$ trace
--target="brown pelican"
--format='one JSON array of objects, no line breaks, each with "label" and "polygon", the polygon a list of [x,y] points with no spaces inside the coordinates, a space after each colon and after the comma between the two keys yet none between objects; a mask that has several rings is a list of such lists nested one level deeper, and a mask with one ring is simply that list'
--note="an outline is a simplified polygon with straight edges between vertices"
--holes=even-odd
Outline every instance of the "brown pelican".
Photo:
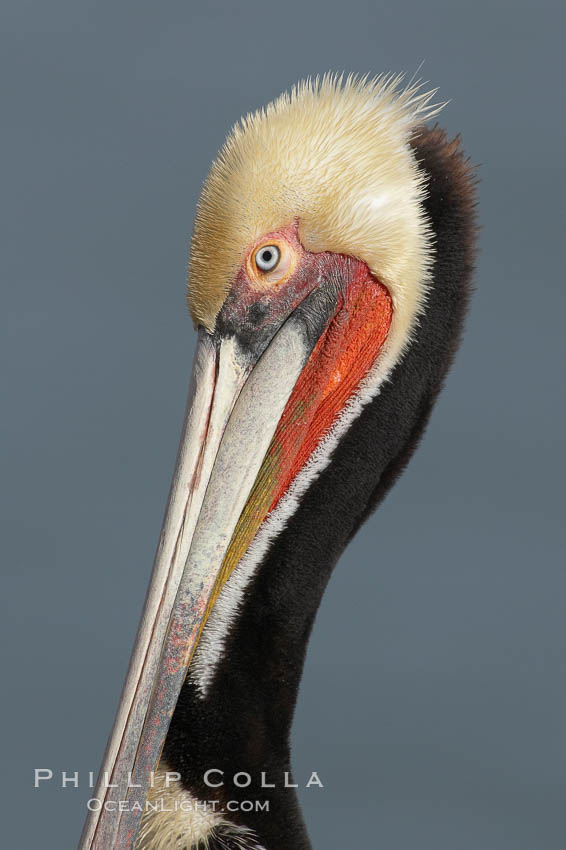
[{"label": "brown pelican", "polygon": [[[421,436],[456,350],[467,304],[474,257],[474,177],[457,141],[427,123],[436,112],[432,93],[389,76],[373,80],[330,76],[302,83],[232,129],[208,176],[198,205],[191,249],[188,301],[198,336],[189,400],[173,482],[154,569],[124,690],[81,842],[81,850],[189,850],[199,847],[304,850],[310,845],[290,778],[289,734],[309,635],[329,575],[345,546],[402,472]],[[260,801],[252,811],[228,804],[246,800]]]}]

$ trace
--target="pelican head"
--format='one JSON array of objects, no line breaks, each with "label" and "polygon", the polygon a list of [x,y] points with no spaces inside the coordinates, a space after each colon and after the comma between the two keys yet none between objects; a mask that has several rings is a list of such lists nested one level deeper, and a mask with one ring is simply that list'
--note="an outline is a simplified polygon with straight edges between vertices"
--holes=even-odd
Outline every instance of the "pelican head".
[{"label": "pelican head", "polygon": [[[268,839],[270,850],[307,847],[302,837],[278,838],[285,829],[258,829],[259,838],[244,843],[245,821],[146,814],[145,803],[159,793],[199,798],[199,784],[190,771],[206,767],[202,747],[218,745],[220,759],[241,736],[223,727],[249,722],[248,713],[262,715],[238,751],[263,766],[285,749],[308,633],[330,569],[353,533],[391,484],[417,443],[456,346],[466,300],[473,238],[471,177],[457,145],[424,125],[437,112],[432,93],[417,86],[402,88],[400,78],[328,77],[303,83],[235,126],[211,168],[198,204],[191,247],[187,300],[198,336],[187,411],[165,520],[128,676],[95,797],[101,802],[88,819],[80,847],[123,850],[144,849],[200,847],[224,820],[242,842],[225,846],[254,847]],[[283,706],[280,727],[269,716],[264,678]],[[246,605],[250,611],[245,651],[237,649]],[[163,784],[164,768],[177,760],[174,788]],[[104,806],[111,798],[131,803],[121,811]],[[227,687],[228,665],[242,673]]]}]

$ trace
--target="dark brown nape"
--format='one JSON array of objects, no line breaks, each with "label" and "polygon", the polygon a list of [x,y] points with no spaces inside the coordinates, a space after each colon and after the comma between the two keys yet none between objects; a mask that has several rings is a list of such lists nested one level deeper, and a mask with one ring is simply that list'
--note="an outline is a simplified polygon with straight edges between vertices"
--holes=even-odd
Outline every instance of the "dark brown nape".
[{"label": "dark brown nape", "polygon": [[435,254],[432,275],[432,291],[427,300],[427,306],[406,364],[409,368],[413,359],[421,368],[425,358],[419,354],[419,349],[432,349],[441,358],[428,391],[421,397],[419,414],[415,417],[412,431],[399,454],[391,458],[390,463],[384,468],[369,502],[351,531],[350,540],[389,491],[406,466],[423,436],[434,405],[459,346],[472,290],[472,277],[475,266],[479,228],[476,217],[478,176],[477,168],[465,154],[460,134],[450,140],[446,131],[436,124],[432,127],[422,125],[414,130],[410,143],[419,166],[427,175],[427,195],[424,206],[433,230],[435,239]]},{"label": "dark brown nape", "polygon": [[470,270],[473,270],[476,255],[478,230],[476,219],[478,175],[477,168],[465,154],[460,134],[450,139],[448,134],[436,123],[433,127],[421,126],[414,130],[410,143],[419,165],[425,169],[429,178],[428,188],[429,192],[425,206],[434,226],[439,219],[438,205],[449,203],[453,211],[452,226],[458,229],[461,236],[461,248],[467,255],[466,259]]}]

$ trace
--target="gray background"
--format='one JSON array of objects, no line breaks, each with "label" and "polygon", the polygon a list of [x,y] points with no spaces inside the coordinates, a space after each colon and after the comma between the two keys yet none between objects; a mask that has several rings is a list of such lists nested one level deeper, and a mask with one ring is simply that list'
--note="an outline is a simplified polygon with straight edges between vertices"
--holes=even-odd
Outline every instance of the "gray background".
[{"label": "gray background", "polygon": [[317,769],[327,787],[303,792],[305,815],[317,850],[361,846],[409,850],[565,850],[566,676],[565,665],[563,518],[564,196],[564,110],[558,63],[564,40],[558,2],[369,2],[201,3],[136,0],[4,0],[2,15],[2,365],[9,368],[2,395],[2,720],[2,846],[10,849],[74,847],[80,831],[88,789],[32,788],[33,767],[96,771],[115,709],[151,565],[175,454],[194,340],[183,299],[188,236],[201,181],[228,128],[244,112],[262,105],[298,78],[330,69],[414,71],[426,59],[422,73],[451,101],[440,120],[451,132],[462,132],[468,152],[481,167],[481,250],[476,294],[464,344],[421,449],[390,497],[350,546],[332,580],[314,630],[294,730],[294,765],[300,781]]}]

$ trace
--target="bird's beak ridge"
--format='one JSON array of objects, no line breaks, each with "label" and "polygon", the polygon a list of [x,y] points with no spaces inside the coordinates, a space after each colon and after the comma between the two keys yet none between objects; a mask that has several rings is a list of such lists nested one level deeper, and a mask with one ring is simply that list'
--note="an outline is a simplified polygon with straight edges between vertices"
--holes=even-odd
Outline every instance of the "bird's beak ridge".
[{"label": "bird's beak ridge", "polygon": [[241,547],[232,538],[239,518],[251,492],[281,416],[320,333],[299,309],[286,319],[259,356],[251,353],[233,336],[223,338],[200,329],[188,402],[178,456],[158,550],[130,665],[98,783],[78,850],[128,850],[133,847],[151,776],[158,763],[173,711],[207,617],[229,573],[225,565]]}]

